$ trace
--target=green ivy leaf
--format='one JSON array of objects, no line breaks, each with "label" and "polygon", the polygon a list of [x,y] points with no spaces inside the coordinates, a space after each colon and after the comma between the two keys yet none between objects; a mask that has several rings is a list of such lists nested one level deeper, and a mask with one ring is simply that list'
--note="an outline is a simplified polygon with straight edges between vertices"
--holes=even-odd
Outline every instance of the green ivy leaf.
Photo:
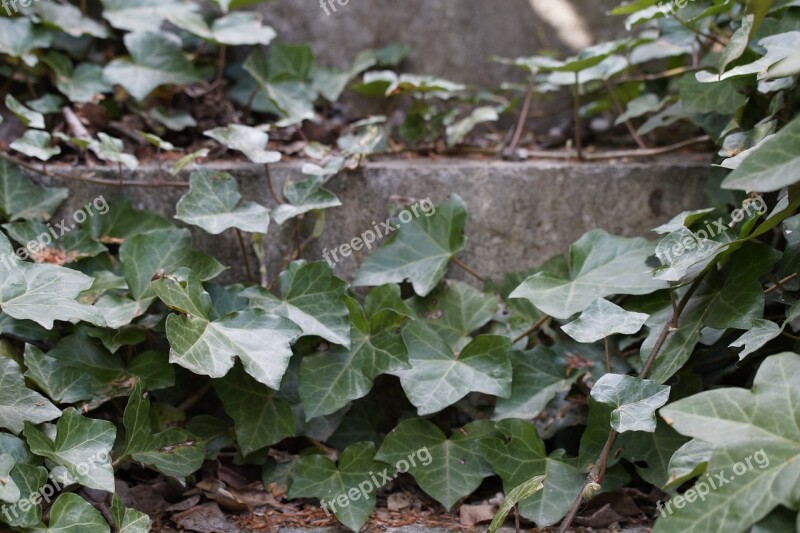
[{"label": "green ivy leaf", "polygon": [[470,341],[470,335],[481,328],[493,319],[498,310],[498,299],[493,295],[484,293],[463,282],[447,280],[425,298],[416,296],[408,300],[408,304],[418,317],[422,318],[453,350],[458,350]]},{"label": "green ivy leaf", "polygon": [[612,236],[600,228],[587,233],[569,248],[569,265],[564,270],[539,272],[530,277],[511,294],[510,298],[526,298],[542,311],[556,318],[565,319],[585,309],[595,300],[614,294],[648,294],[666,287],[666,283],[652,279],[651,270],[645,262],[654,251],[654,243],[642,238],[631,238]]},{"label": "green ivy leaf", "polygon": [[533,425],[518,419],[509,419],[498,422],[496,426],[502,437],[498,436],[484,439],[480,442],[480,452],[486,457],[494,471],[502,478],[504,488],[509,491],[536,476],[545,476],[544,489],[520,503],[519,508],[521,516],[534,521],[539,527],[551,526],[557,522],[566,514],[584,482],[586,476],[578,466],[577,461],[564,458],[562,449],[555,451],[548,457],[544,444]]},{"label": "green ivy leaf", "polygon": [[115,441],[116,431],[114,424],[108,421],[82,417],[77,410],[71,407],[64,410],[57,424],[55,438],[53,439],[29,422],[25,423],[24,435],[31,450],[34,454],[44,457],[56,465],[63,467],[75,481],[87,487],[112,493],[115,491],[114,474],[109,455]]},{"label": "green ivy leaf", "polygon": [[408,471],[414,478],[421,489],[449,510],[457,501],[473,492],[487,476],[492,475],[492,470],[479,449],[480,440],[498,435],[492,422],[484,421],[475,421],[454,432],[449,439],[434,423],[420,419],[411,419],[402,422],[387,435],[376,457],[380,461],[395,465],[402,460],[409,466]]},{"label": "green ivy leaf", "polygon": [[115,199],[107,202],[108,206],[107,212],[101,216],[92,217],[89,221],[93,239],[105,243],[121,244],[131,237],[156,230],[175,229],[174,225],[164,218],[156,214],[144,211],[138,211],[132,208],[130,199]]},{"label": "green ivy leaf", "polygon": [[525,351],[512,351],[510,356],[513,372],[511,395],[507,398],[498,398],[492,418],[499,420],[510,418],[533,419],[541,412],[557,393],[567,391],[583,373],[574,370],[570,376],[565,363],[554,351],[543,345],[538,345],[531,350]]},{"label": "green ivy leaf", "polygon": [[269,137],[267,133],[258,129],[252,127],[241,125],[233,124],[226,127],[215,128],[204,132],[204,134],[222,144],[230,149],[242,152],[251,162],[259,164],[267,164],[279,162],[281,158],[280,152],[268,150],[267,148]]},{"label": "green ivy leaf", "polygon": [[178,201],[176,219],[200,227],[209,233],[217,235],[230,228],[236,228],[244,231],[266,234],[269,223],[269,212],[265,207],[253,202],[245,202],[239,205],[241,197],[237,181],[229,173],[207,169],[198,169],[190,176],[190,190]]},{"label": "green ivy leaf", "polygon": [[511,510],[521,502],[531,497],[544,488],[544,481],[547,476],[536,476],[509,491],[503,500],[488,529],[488,533],[494,533],[502,526]]},{"label": "green ivy leaf", "polygon": [[185,11],[168,16],[169,20],[175,25],[209,41],[219,44],[235,46],[248,45],[268,45],[276,36],[274,29],[269,26],[263,26],[261,14],[252,12],[236,12],[214,19],[210,26],[206,22],[201,15],[190,11]]},{"label": "green ivy leaf", "polygon": [[102,67],[91,63],[82,63],[75,68],[71,60],[67,55],[52,51],[43,57],[42,61],[52,68],[56,75],[56,86],[70,101],[80,103],[93,101],[98,94],[109,92],[112,88],[104,81]]},{"label": "green ivy leaf", "polygon": [[325,209],[342,205],[336,195],[323,187],[325,179],[321,176],[312,176],[302,181],[289,183],[284,194],[287,202],[280,205],[273,209],[272,215],[276,222],[281,225],[288,220],[316,209]]},{"label": "green ivy leaf", "polygon": [[140,511],[134,509],[126,508],[118,494],[115,494],[112,499],[111,514],[117,529],[118,533],[149,533],[151,530],[151,522],[148,515]]},{"label": "green ivy leaf", "polygon": [[224,378],[214,381],[214,388],[223,404],[226,413],[234,420],[236,440],[243,455],[248,455],[260,449],[279,443],[283,439],[296,436],[294,417],[289,405],[275,396],[275,392],[246,374],[241,365],[236,365]]},{"label": "green ivy leaf", "polygon": [[0,234],[0,275],[0,308],[7,314],[19,320],[32,320],[47,329],[52,329],[55,320],[72,321],[82,320],[100,326],[106,325],[100,313],[95,307],[80,303],[76,299],[81,292],[91,287],[93,279],[77,271],[50,264],[35,264],[22,261],[15,255],[12,247],[5,235]]},{"label": "green ivy leaf", "polygon": [[777,133],[763,141],[738,167],[726,177],[721,186],[726,189],[746,190],[766,192],[776,191],[800,181],[797,169],[800,164],[800,156],[795,148],[800,142],[800,116],[788,124]]},{"label": "green ivy leaf", "polygon": [[632,431],[624,434],[623,440],[618,441],[617,446],[623,448],[622,456],[635,466],[637,472],[642,479],[657,487],[663,487],[669,482],[669,468],[671,459],[674,455],[688,440],[673,429],[662,420],[658,420],[655,432],[641,431]]},{"label": "green ivy leaf", "polygon": [[285,317],[301,327],[303,336],[318,336],[347,348],[351,346],[348,310],[342,299],[347,287],[347,283],[333,275],[332,268],[325,262],[294,261],[279,276],[279,299],[260,287],[252,287],[242,292],[242,296],[250,299],[250,304],[269,313]]},{"label": "green ivy leaf", "polygon": [[108,38],[109,34],[108,30],[104,25],[97,22],[88,16],[84,16],[78,7],[68,4],[59,4],[52,2],[36,2],[30,10],[48,26],[52,26],[73,37],[80,37],[84,35],[88,35],[102,39]]},{"label": "green ivy leaf", "polygon": [[409,369],[391,372],[399,378],[409,400],[416,407],[419,416],[435,413],[453,404],[471,392],[480,392],[502,397],[510,397],[512,371],[508,356],[512,343],[506,336],[480,335],[457,354],[428,326],[420,321],[411,321],[404,330],[403,335],[408,351]]},{"label": "green ivy leaf", "polygon": [[742,20],[741,25],[734,33],[731,37],[720,58],[719,65],[719,72],[724,73],[727,66],[740,57],[747,49],[754,26],[755,18],[753,14],[748,14]]},{"label": "green ivy leaf", "polygon": [[20,102],[10,93],[7,93],[5,99],[6,107],[26,126],[37,129],[44,129],[45,127],[44,115],[27,107]]},{"label": "green ivy leaf", "polygon": [[164,21],[173,17],[177,17],[184,13],[197,11],[199,6],[192,2],[187,3],[180,0],[142,0],[132,3],[128,0],[102,0],[103,8],[103,16],[115,28],[132,32],[158,32]]},{"label": "green ivy leaf", "polygon": [[279,316],[270,315],[259,309],[249,309],[232,313],[213,321],[209,319],[210,299],[195,276],[191,275],[185,282],[174,277],[165,277],[154,282],[152,286],[158,296],[166,305],[184,314],[180,315],[172,314],[166,320],[167,337],[170,343],[170,362],[178,364],[195,373],[216,378],[226,375],[233,366],[236,356],[241,360],[247,373],[263,384],[277,390],[292,354],[290,343],[300,334],[300,329],[293,323]]},{"label": "green ivy leaf", "polygon": [[[48,481],[48,473],[45,467],[28,464],[18,463],[10,473],[10,478],[20,490],[20,494],[26,497],[32,494],[38,493],[45,485]],[[32,527],[40,523],[42,516],[42,509],[40,505],[30,505],[24,511],[18,503],[14,506],[17,514],[10,513],[4,516],[3,520],[7,521],[10,526],[19,528]]]},{"label": "green ivy leaf", "polygon": [[10,475],[16,464],[15,457],[5,453],[0,453],[0,481],[0,501],[13,504],[18,502],[21,496],[21,492],[20,488],[15,481]]},{"label": "green ivy leaf", "polygon": [[25,533],[110,533],[110,527],[101,513],[85,500],[76,494],[67,492],[58,497],[50,510],[49,525],[42,524],[26,529]]},{"label": "green ivy leaf", "polygon": [[11,220],[28,219],[49,219],[58,206],[70,195],[67,188],[43,188],[32,184],[19,167],[5,160],[0,160],[0,212]]},{"label": "green ivy leaf", "polygon": [[25,421],[37,424],[59,418],[61,411],[41,395],[27,388],[23,376],[17,363],[10,359],[0,357],[0,427],[6,428],[17,434],[23,430]]},{"label": "green ivy leaf", "polygon": [[613,408],[610,423],[612,428],[619,433],[630,431],[642,431],[653,432],[656,428],[655,411],[666,403],[669,398],[670,387],[652,381],[624,375],[612,374],[605,374],[594,386],[591,391],[591,395],[597,402]]},{"label": "green ivy leaf", "polygon": [[10,148],[30,157],[38,159],[42,161],[47,161],[56,155],[61,153],[60,147],[51,145],[51,137],[49,133],[39,130],[27,130],[22,137],[16,140],[9,145]]},{"label": "green ivy leaf", "polygon": [[731,81],[722,81],[715,83],[702,83],[696,80],[693,74],[682,77],[679,83],[680,98],[683,106],[683,110],[687,113],[706,113],[733,114],[747,101],[747,97],[737,92],[735,84]]},{"label": "green ivy leaf", "polygon": [[450,259],[463,250],[466,240],[464,233],[467,217],[466,208],[462,199],[456,195],[452,195],[451,199],[422,215],[414,217],[407,223],[395,222],[396,232],[387,245],[374,253],[366,259],[357,273],[353,286],[375,286],[387,283],[400,283],[406,280],[410,281],[417,295],[426,297],[445,275]]},{"label": "green ivy leaf", "polygon": [[624,334],[631,335],[637,333],[650,316],[643,313],[630,312],[600,297],[582,312],[578,319],[562,326],[561,329],[576,341],[584,343],[593,343],[615,334]]},{"label": "green ivy leaf", "polygon": [[[671,508],[673,512],[656,522],[654,532],[712,532],[743,531],[766,516],[779,505],[790,507],[797,498],[798,484],[794,481],[800,478],[800,412],[794,408],[800,392],[800,356],[793,353],[783,353],[770,357],[763,362],[756,375],[752,390],[726,388],[705,392],[677,401],[662,409],[661,416],[680,433],[709,443],[713,450],[709,466],[711,475],[721,474],[728,482],[717,479],[719,486],[709,491],[704,500]],[[696,484],[695,493],[701,484],[709,482],[704,478]],[[744,471],[734,466],[740,462]]]},{"label": "green ivy leaf", "polygon": [[737,77],[757,74],[759,78],[765,77],[769,67],[789,56],[800,47],[800,31],[791,31],[767,36],[757,42],[761,50],[766,50],[765,54],[756,61],[734,67],[722,74],[717,74],[706,71],[696,72],[696,79],[702,83],[715,83]]},{"label": "green ivy leaf", "polygon": [[23,59],[27,65],[32,67],[36,65],[38,61],[37,57],[30,53],[36,49],[43,49],[51,47],[53,35],[42,28],[34,26],[28,17],[16,17],[12,18],[0,17],[0,53],[6,54],[12,57],[18,57]]},{"label": "green ivy leaf", "polygon": [[497,121],[499,117],[496,109],[490,106],[484,106],[475,109],[466,117],[447,127],[446,132],[448,147],[454,147],[462,142],[471,131],[480,123]]},{"label": "green ivy leaf", "polygon": [[293,498],[311,497],[320,498],[326,512],[330,509],[341,523],[354,531],[360,531],[375,507],[377,490],[384,484],[382,480],[376,484],[374,480],[379,472],[388,472],[386,464],[375,460],[375,445],[370,442],[362,442],[351,445],[343,452],[337,464],[320,454],[302,458],[298,463],[288,497]]},{"label": "green ivy leaf", "polygon": [[698,439],[691,439],[675,451],[669,460],[668,469],[668,479],[665,485],[667,487],[676,487],[700,475],[705,472],[712,455],[712,448],[710,444]]},{"label": "green ivy leaf", "polygon": [[[381,310],[367,316],[358,303],[351,298],[345,296],[345,303],[349,310],[351,327],[350,331],[351,347],[335,346],[330,351],[303,357],[301,369],[299,391],[307,419],[331,414],[346,406],[348,402],[365,396],[372,388],[374,380],[378,375],[388,372],[408,368],[407,351],[402,336],[401,327],[406,317],[392,310]],[[367,300],[375,298],[371,293]]]},{"label": "green ivy leaf", "polygon": [[[172,84],[176,85],[200,82],[205,78],[207,72],[197,70],[183,54],[180,45],[166,34],[154,33],[129,33],[124,36],[124,42],[130,54],[130,59],[115,59],[104,68],[104,77],[107,82],[120,85],[137,100],[142,100],[155,89],[161,85]],[[149,11],[141,17],[151,19],[156,15]],[[104,15],[108,18],[109,12],[105,10]]]},{"label": "green ivy leaf", "polygon": [[99,142],[91,142],[89,146],[90,150],[99,158],[105,161],[121,164],[131,170],[136,170],[139,164],[138,159],[133,155],[124,152],[124,145],[121,140],[110,136],[100,131],[98,135]]},{"label": "green ivy leaf", "polygon": [[122,455],[166,475],[182,479],[199,470],[205,458],[205,444],[199,439],[182,428],[171,428],[159,433],[153,433],[151,426],[151,403],[142,384],[138,382],[131,395],[124,413],[123,421],[126,431],[126,440],[125,449]]}]

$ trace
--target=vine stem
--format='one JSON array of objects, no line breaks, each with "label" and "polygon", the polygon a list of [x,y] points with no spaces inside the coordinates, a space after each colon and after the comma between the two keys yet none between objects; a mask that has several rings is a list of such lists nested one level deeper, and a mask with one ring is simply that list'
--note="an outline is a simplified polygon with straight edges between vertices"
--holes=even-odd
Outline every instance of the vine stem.
[{"label": "vine stem", "polygon": [[265,174],[269,191],[274,201],[279,205],[284,203],[278,195],[275,190],[272,183],[271,176],[269,168],[267,164],[264,165],[265,170]]},{"label": "vine stem", "polygon": [[245,268],[247,277],[249,282],[254,282],[254,278],[250,263],[249,257],[246,245],[243,237],[241,232],[238,228],[234,228],[239,242],[242,253]]},{"label": "vine stem", "polygon": [[189,409],[199,402],[213,387],[213,381],[209,379],[203,386],[188,397],[176,408],[181,411],[185,411]]},{"label": "vine stem", "polygon": [[604,346],[606,366],[607,372],[610,373],[611,371],[611,360],[609,346],[609,339],[607,335],[605,338],[604,336]]},{"label": "vine stem", "polygon": [[452,257],[451,260],[454,264],[480,281],[480,282],[485,284],[486,278],[480,274],[475,270],[464,263],[456,257]]},{"label": "vine stem", "polygon": [[764,290],[765,295],[769,294],[778,290],[782,290],[785,283],[787,283],[793,280],[798,277],[798,273],[794,273],[780,280],[776,281],[774,285]]},{"label": "vine stem", "polygon": [[[649,157],[668,153],[696,144],[704,143],[710,140],[710,136],[704,135],[662,147],[645,149],[623,150],[618,150],[599,153],[591,153],[582,155],[584,160],[604,160],[624,158]],[[565,152],[549,151],[532,151],[527,154],[532,158],[551,159],[563,159],[575,154],[570,151]]]},{"label": "vine stem", "polygon": [[509,152],[513,153],[516,149],[523,133],[528,115],[533,94],[533,86],[529,84],[529,86],[517,124],[511,143],[509,146]]},{"label": "vine stem", "polygon": [[[598,483],[602,482],[610,455],[619,433],[612,429],[609,434],[603,449],[585,481],[571,508],[559,527],[558,533],[565,533],[577,514],[583,501],[584,489],[591,483]],[[672,325],[677,324],[680,316],[705,277],[705,272],[695,280],[681,299],[670,320],[666,322],[644,365],[638,375],[639,379],[644,379],[650,372],[657,356],[663,347],[670,333],[677,330]]]},{"label": "vine stem", "polygon": [[515,344],[523,339],[529,335],[539,330],[551,317],[548,315],[544,315],[536,322],[529,328],[515,338],[512,342],[512,344]]},{"label": "vine stem", "polygon": [[580,161],[583,160],[581,131],[580,108],[580,95],[579,72],[576,71],[575,74],[573,116],[574,128],[575,129],[574,136],[577,159]]},{"label": "vine stem", "polygon": [[[641,149],[648,149],[648,147],[636,130],[628,118],[625,118],[624,122],[632,138]],[[620,101],[616,95],[612,86],[610,85],[609,81],[604,79],[604,83],[607,90],[620,115],[623,115],[625,111],[622,106]]]}]

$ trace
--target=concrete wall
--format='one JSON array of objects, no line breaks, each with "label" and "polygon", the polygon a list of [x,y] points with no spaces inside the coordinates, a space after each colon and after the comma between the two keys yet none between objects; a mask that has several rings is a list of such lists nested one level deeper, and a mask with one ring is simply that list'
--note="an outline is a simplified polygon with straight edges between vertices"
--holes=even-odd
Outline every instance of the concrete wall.
[{"label": "concrete wall", "polygon": [[[354,172],[339,175],[330,182],[329,188],[338,195],[343,205],[326,211],[326,227],[323,237],[307,250],[304,258],[322,261],[322,248],[331,249],[349,241],[372,227],[372,221],[386,220],[392,196],[427,198],[440,202],[453,192],[459,194],[468,205],[467,249],[458,257],[485,275],[499,280],[504,273],[522,270],[539,265],[553,255],[562,253],[586,231],[598,227],[623,235],[644,235],[679,212],[705,206],[704,192],[708,160],[685,156],[630,163],[575,163],[555,161],[516,163],[467,160],[373,162]],[[175,203],[187,190],[180,188],[123,188],[55,179],[41,178],[43,184],[70,186],[71,195],[56,219],[69,214],[101,193],[108,199],[123,196],[131,197],[136,208],[154,211],[171,218],[175,213]],[[232,231],[214,237],[194,229],[196,247],[212,254],[232,269],[223,279],[230,281],[245,279],[238,241]],[[236,165],[224,167],[238,178],[244,198],[273,207],[261,168],[247,164]],[[270,273],[277,271],[287,247],[293,243],[291,221],[280,227],[273,221],[266,239]],[[349,281],[367,254],[362,250],[340,262],[336,268],[338,274]],[[272,173],[276,187],[289,177],[301,178],[298,163],[277,164]],[[137,171],[137,180],[153,179],[153,168]],[[94,170],[96,176],[116,179],[115,170]],[[463,278],[462,272],[455,270],[455,277]]]}]

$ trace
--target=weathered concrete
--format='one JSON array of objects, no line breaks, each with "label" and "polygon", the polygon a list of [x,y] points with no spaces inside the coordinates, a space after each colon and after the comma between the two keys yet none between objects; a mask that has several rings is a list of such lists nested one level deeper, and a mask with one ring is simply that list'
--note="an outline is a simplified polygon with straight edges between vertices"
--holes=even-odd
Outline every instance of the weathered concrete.
[{"label": "weathered concrete", "polygon": [[[393,195],[422,199],[429,197],[438,204],[453,192],[460,195],[468,205],[467,249],[458,257],[485,275],[499,280],[504,273],[522,270],[541,264],[551,256],[565,252],[570,244],[588,230],[599,227],[620,235],[642,235],[679,212],[704,207],[704,192],[708,161],[700,156],[681,156],[650,161],[578,164],[560,161],[539,161],[520,163],[475,160],[401,161],[373,162],[354,172],[341,174],[329,182],[329,188],[338,195],[343,205],[326,211],[326,228],[322,238],[309,247],[304,257],[321,261],[323,248],[333,249],[370,229],[373,221],[386,220]],[[136,207],[173,217],[177,200],[187,191],[182,188],[117,187],[42,177],[41,183],[68,185],[72,191],[59,216],[70,215],[76,209],[102,193],[106,199],[129,195]],[[193,228],[196,246],[212,254],[232,269],[223,280],[242,280],[244,271],[238,242],[232,230],[215,237]],[[228,170],[239,179],[244,198],[272,207],[274,203],[267,192],[262,168],[252,164],[213,165]],[[293,245],[294,224],[290,221],[280,227],[273,221],[266,239],[270,273],[279,268],[287,244]],[[280,163],[273,168],[272,175],[277,188],[286,178],[300,179],[299,163]],[[350,280],[366,254],[364,249],[336,265],[337,274]],[[137,180],[150,180],[155,176],[152,167],[137,171]],[[115,170],[96,171],[95,176],[116,179]],[[462,277],[461,272],[453,270],[454,277]]]}]

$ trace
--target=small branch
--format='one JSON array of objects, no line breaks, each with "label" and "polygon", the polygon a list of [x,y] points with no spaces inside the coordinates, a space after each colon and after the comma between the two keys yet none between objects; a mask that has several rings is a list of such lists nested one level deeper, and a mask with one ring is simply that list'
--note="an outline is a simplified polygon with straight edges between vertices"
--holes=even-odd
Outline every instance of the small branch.
[{"label": "small branch", "polygon": [[[629,133],[636,143],[641,149],[648,149],[648,147],[631,123],[629,119],[625,118],[624,122]],[[608,81],[604,79],[604,83],[607,90],[620,115],[624,115],[625,111],[615,93],[613,88]]]},{"label": "small branch", "polygon": [[605,354],[606,368],[608,373],[612,372],[611,371],[611,359],[609,345],[609,339],[607,335],[605,338],[604,336],[604,346]]},{"label": "small branch", "polygon": [[243,237],[241,232],[238,228],[234,228],[241,248],[244,263],[247,277],[249,282],[254,282],[254,278],[250,263],[248,251]]},{"label": "small branch", "polygon": [[221,43],[217,60],[217,69],[216,82],[219,82],[223,79],[226,62],[226,45],[222,44]]},{"label": "small branch", "polygon": [[793,273],[781,280],[775,281],[775,285],[764,290],[764,294],[767,295],[778,290],[784,290],[784,285],[798,277],[798,273]]},{"label": "small branch", "polygon": [[[583,155],[585,160],[603,160],[624,158],[650,157],[673,152],[694,144],[704,143],[710,140],[710,136],[704,135],[699,137],[693,138],[663,147],[645,149],[625,150],[620,150],[597,153],[591,153]],[[528,155],[533,158],[550,159],[563,159],[566,157],[575,156],[575,151],[531,151]]]},{"label": "small branch", "polygon": [[271,176],[269,168],[267,164],[264,165],[265,170],[265,174],[269,191],[274,201],[279,205],[284,203],[278,195],[275,190],[272,183]]},{"label": "small branch", "polygon": [[578,161],[583,160],[581,132],[580,107],[580,94],[579,73],[575,71],[575,79],[574,92],[573,119],[575,132],[574,135],[576,153]]},{"label": "small branch", "polygon": [[785,331],[782,331],[781,334],[786,337],[793,340],[798,341],[800,341],[800,336],[796,336]]},{"label": "small branch", "polygon": [[529,335],[539,330],[551,317],[548,315],[544,315],[535,323],[529,328],[522,333],[517,336],[512,342],[513,345],[525,338]]},{"label": "small branch", "polygon": [[533,94],[533,86],[531,85],[528,89],[513,137],[508,149],[509,152],[513,153],[516,149],[523,133],[527,119]]},{"label": "small branch", "polygon": [[456,257],[452,257],[451,260],[454,264],[466,272],[474,277],[482,283],[485,283],[486,278],[470,267],[461,261]]},{"label": "small branch", "polygon": [[205,385],[196,391],[184,400],[177,408],[178,410],[182,411],[186,411],[192,407],[200,401],[213,387],[213,380],[209,379]]},{"label": "small branch", "polygon": [[613,85],[621,85],[626,83],[655,81],[678,76],[688,73],[696,72],[703,69],[700,67],[678,67],[659,73],[651,74],[647,74],[618,79],[613,82]]}]

